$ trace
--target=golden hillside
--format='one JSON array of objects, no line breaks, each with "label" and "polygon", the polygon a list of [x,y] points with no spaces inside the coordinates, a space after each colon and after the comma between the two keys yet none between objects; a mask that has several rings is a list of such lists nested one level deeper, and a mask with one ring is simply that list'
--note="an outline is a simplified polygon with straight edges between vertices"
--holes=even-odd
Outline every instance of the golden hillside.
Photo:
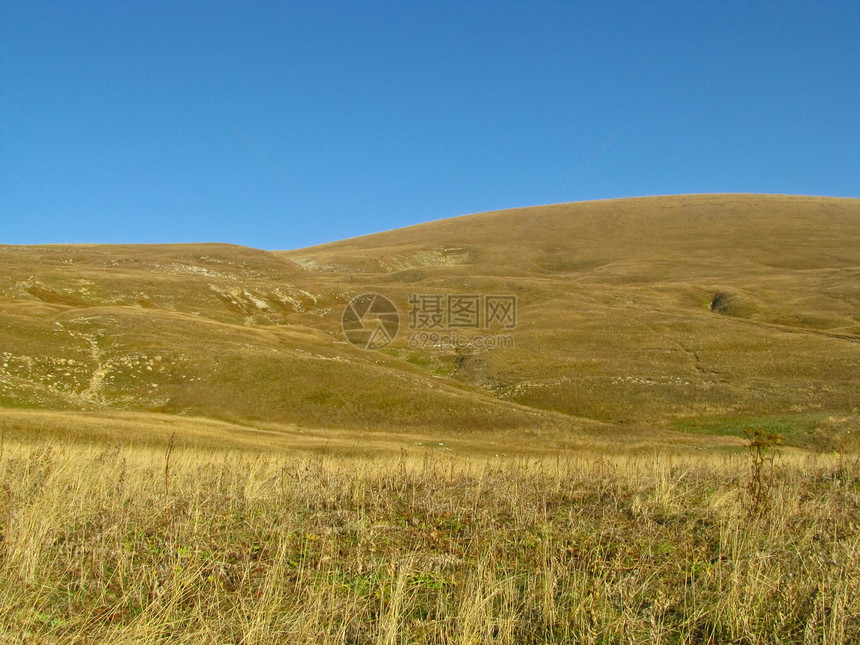
[{"label": "golden hillside", "polygon": [[[655,441],[732,442],[744,427],[768,426],[798,445],[832,446],[846,441],[860,417],[860,199],[747,195],[703,195],[643,198],[564,204],[458,217],[296,251],[268,252],[227,245],[0,247],[0,405],[6,408],[74,411],[93,421],[121,413],[169,418],[219,419],[219,437],[266,431],[281,440],[309,437],[370,442],[381,436],[459,446],[578,446],[595,440],[642,446]],[[490,334],[509,338],[503,347],[444,346],[410,328],[410,297],[415,296],[515,296],[517,319],[514,329],[456,329],[461,339]],[[386,295],[400,312],[400,330],[393,343],[375,352],[353,347],[341,331],[341,315],[349,300],[365,292]],[[8,426],[25,433],[25,414],[6,414]]]}]

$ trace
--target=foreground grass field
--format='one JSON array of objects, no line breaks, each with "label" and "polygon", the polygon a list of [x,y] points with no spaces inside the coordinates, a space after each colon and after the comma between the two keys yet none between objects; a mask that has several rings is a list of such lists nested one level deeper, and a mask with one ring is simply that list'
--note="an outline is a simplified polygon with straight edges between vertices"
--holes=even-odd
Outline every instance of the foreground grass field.
[{"label": "foreground grass field", "polygon": [[746,451],[679,456],[658,450],[649,455],[591,459],[569,453],[549,458],[473,458],[415,452],[377,458],[312,455],[146,445],[119,447],[58,441],[30,442],[5,438],[0,455],[0,643],[678,643],[851,643],[860,641],[860,466],[845,456],[790,453],[760,462],[759,479],[753,478],[754,455]]}]

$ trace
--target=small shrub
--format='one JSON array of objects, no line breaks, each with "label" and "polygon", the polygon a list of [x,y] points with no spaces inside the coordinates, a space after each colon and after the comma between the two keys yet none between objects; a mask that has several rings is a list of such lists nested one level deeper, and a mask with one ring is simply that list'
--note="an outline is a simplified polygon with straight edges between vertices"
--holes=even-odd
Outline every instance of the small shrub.
[{"label": "small shrub", "polygon": [[778,452],[777,446],[781,445],[785,439],[779,434],[760,429],[751,430],[747,429],[744,433],[748,441],[746,446],[750,461],[750,476],[746,485],[747,497],[747,509],[750,515],[756,517],[764,515],[770,507],[774,478],[774,462]]}]

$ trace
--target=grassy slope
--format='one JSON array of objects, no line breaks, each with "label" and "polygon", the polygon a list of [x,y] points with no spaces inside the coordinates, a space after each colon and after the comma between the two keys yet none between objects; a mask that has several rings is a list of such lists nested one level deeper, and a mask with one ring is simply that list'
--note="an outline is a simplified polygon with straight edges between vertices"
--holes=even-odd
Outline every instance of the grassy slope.
[{"label": "grassy slope", "polygon": [[[847,199],[741,195],[703,195],[602,201],[489,213],[435,222],[281,255],[311,266],[330,267],[327,276],[356,271],[353,281],[379,289],[402,303],[411,292],[504,292],[518,294],[520,309],[515,349],[481,352],[462,360],[454,378],[480,383],[501,398],[526,405],[628,425],[673,425],[692,417],[715,424],[722,418],[775,416],[796,418],[791,428],[810,428],[805,440],[816,443],[845,428],[845,414],[857,425],[860,315],[860,201]],[[375,264],[391,272],[383,277],[369,268]],[[454,356],[436,356],[438,362],[452,364]]]},{"label": "grassy slope", "polygon": [[[860,315],[860,200],[797,197],[708,195],[601,201],[472,215],[292,252],[272,253],[228,245],[0,247],[0,406],[98,411],[108,409],[208,417],[284,432],[383,432],[480,442],[490,436],[540,436],[545,443],[607,441],[615,434],[674,442],[673,428],[690,433],[690,441],[740,432],[738,418],[778,426],[798,444],[836,445],[857,425]],[[409,348],[405,332],[384,352],[362,352],[345,343],[339,329],[341,311],[349,298],[369,290],[387,294],[405,314],[410,293],[510,293],[518,296],[519,318],[512,348],[481,351]]]}]

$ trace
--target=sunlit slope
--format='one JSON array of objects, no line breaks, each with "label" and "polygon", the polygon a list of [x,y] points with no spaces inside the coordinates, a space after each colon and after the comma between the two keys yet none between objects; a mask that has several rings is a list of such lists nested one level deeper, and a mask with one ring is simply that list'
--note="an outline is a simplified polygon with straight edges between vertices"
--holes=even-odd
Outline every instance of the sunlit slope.
[{"label": "sunlit slope", "polygon": [[428,351],[429,360],[451,366],[455,378],[480,385],[502,399],[607,421],[631,424],[679,424],[685,419],[717,426],[722,418],[788,418],[781,428],[811,436],[822,429],[855,425],[860,389],[860,203],[852,199],[749,195],[703,195],[600,201],[486,213],[425,224],[281,255],[336,281],[349,274],[352,281],[402,300],[415,292],[509,292],[519,296],[519,318],[514,348],[466,352]]},{"label": "sunlit slope", "polygon": [[91,410],[107,408],[207,416],[235,421],[274,422],[313,428],[382,428],[497,429],[544,424],[568,423],[564,415],[529,411],[457,381],[445,379],[387,355],[364,352],[347,343],[339,333],[340,312],[349,295],[340,285],[304,285],[305,272],[267,252],[222,245],[146,246],[0,247],[0,405],[12,407]]},{"label": "sunlit slope", "polygon": [[509,276],[511,269],[548,275],[571,274],[626,275],[628,279],[648,268],[654,273],[641,273],[649,281],[687,277],[706,268],[717,275],[726,270],[729,275],[755,268],[822,269],[836,267],[856,267],[860,250],[855,243],[860,232],[860,206],[857,199],[761,195],[691,195],[594,201],[514,209],[452,218],[284,253],[286,257],[317,267],[353,266],[362,271],[448,265],[476,265],[484,274]]},{"label": "sunlit slope", "polygon": [[[229,245],[0,247],[0,405],[21,408],[121,410],[215,418],[239,424],[280,424],[297,428],[405,431],[420,433],[521,432],[533,437],[583,432],[661,435],[670,430],[736,434],[743,424],[766,423],[801,441],[830,441],[857,426],[860,398],[860,200],[748,195],[705,195],[585,202],[471,215],[295,251],[273,253]],[[408,313],[410,294],[509,294],[517,297],[518,323],[509,333],[513,346],[485,349],[414,345]],[[382,351],[365,351],[349,345],[339,327],[343,308],[352,297],[369,292],[386,294],[401,311],[401,333]]]}]

